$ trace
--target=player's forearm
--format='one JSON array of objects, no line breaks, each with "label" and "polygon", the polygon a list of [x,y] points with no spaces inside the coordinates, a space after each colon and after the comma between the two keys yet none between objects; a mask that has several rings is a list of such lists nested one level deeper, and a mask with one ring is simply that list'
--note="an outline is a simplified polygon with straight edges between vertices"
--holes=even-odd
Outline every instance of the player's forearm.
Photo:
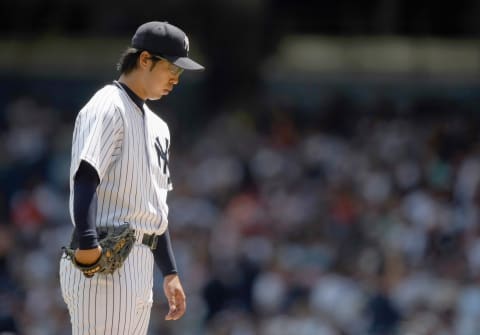
[{"label": "player's forearm", "polygon": [[164,234],[163,234],[158,237],[157,246],[155,250],[153,251],[154,257],[155,262],[161,271],[164,277],[168,275],[178,273],[177,267],[174,255],[170,237],[169,230],[167,229]]},{"label": "player's forearm", "polygon": [[99,183],[99,179],[96,170],[89,164],[83,161],[82,162],[74,179],[74,188],[73,211],[76,229],[78,235],[79,249],[83,250],[96,248],[98,245],[97,234],[95,226],[95,222],[90,209],[95,205],[95,195],[96,189]]}]

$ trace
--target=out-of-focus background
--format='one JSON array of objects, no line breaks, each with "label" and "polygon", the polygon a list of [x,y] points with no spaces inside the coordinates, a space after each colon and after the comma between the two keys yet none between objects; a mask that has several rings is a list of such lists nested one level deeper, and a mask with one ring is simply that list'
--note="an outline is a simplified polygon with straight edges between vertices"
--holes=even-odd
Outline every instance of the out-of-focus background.
[{"label": "out-of-focus background", "polygon": [[190,37],[191,56],[207,67],[205,73],[184,74],[174,93],[150,106],[170,124],[172,135],[171,170],[174,188],[169,197],[171,233],[181,274],[188,297],[188,312],[180,322],[163,322],[167,309],[158,272],[149,334],[174,335],[390,335],[480,335],[480,127],[480,2],[471,0],[453,2],[384,0],[374,1],[243,0],[161,1],[20,0],[0,2],[0,334],[43,335],[70,334],[69,316],[59,291],[58,268],[60,249],[70,238],[71,226],[67,210],[69,158],[73,124],[77,112],[96,90],[119,76],[114,66],[138,25],[149,20],[165,20],[181,27]]}]

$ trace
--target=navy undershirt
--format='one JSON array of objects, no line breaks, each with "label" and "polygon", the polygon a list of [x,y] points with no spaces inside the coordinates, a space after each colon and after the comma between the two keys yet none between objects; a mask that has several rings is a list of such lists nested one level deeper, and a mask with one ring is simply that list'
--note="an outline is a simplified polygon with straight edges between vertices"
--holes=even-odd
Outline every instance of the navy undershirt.
[{"label": "navy undershirt", "polygon": [[[79,249],[83,250],[96,248],[98,245],[98,239],[95,227],[96,193],[96,189],[100,182],[98,174],[94,167],[87,162],[82,160],[78,170],[74,178],[74,199],[73,204],[74,218],[79,241]],[[153,251],[155,262],[164,276],[178,272],[172,247],[168,227],[164,234],[158,236],[157,248]],[[135,104],[143,111],[144,100],[139,97],[125,84],[114,80],[114,85],[124,89]]]},{"label": "navy undershirt", "polygon": [[143,106],[145,102],[145,101],[132,91],[127,85],[123,83],[118,81],[114,81],[113,84],[120,88],[123,88],[125,91],[129,96],[134,103],[144,112]]},{"label": "navy undershirt", "polygon": [[73,210],[74,218],[76,229],[79,239],[79,249],[83,250],[96,248],[98,246],[97,233],[95,227],[95,222],[94,217],[96,208],[96,189],[99,184],[99,178],[97,172],[93,166],[82,160],[74,179],[74,187]]}]

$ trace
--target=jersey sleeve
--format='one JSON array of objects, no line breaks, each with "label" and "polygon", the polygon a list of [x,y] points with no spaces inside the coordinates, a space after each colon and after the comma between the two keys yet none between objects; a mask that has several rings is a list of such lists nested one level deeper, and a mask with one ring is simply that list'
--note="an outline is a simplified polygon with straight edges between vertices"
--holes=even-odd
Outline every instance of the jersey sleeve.
[{"label": "jersey sleeve", "polygon": [[121,152],[123,140],[123,120],[119,111],[114,105],[107,105],[96,107],[87,105],[78,115],[76,119],[72,145],[71,178],[74,177],[82,160],[87,162],[94,167],[98,174],[101,181],[113,162],[114,163]]}]

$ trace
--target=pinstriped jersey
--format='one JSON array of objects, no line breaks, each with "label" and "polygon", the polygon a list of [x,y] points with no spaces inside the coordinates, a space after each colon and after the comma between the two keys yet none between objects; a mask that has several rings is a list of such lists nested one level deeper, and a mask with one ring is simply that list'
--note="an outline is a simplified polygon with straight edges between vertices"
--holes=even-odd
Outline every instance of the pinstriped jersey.
[{"label": "pinstriped jersey", "polygon": [[115,85],[107,85],[96,93],[77,115],[73,135],[70,174],[70,214],[74,225],[73,206],[73,179],[83,159],[96,169],[100,180],[96,193],[97,199],[94,215],[96,226],[109,226],[130,223],[132,228],[151,233],[161,234],[167,229],[168,219],[167,192],[172,189],[168,164],[170,144],[170,134],[167,124],[144,104],[143,111],[133,102],[124,89]]}]

